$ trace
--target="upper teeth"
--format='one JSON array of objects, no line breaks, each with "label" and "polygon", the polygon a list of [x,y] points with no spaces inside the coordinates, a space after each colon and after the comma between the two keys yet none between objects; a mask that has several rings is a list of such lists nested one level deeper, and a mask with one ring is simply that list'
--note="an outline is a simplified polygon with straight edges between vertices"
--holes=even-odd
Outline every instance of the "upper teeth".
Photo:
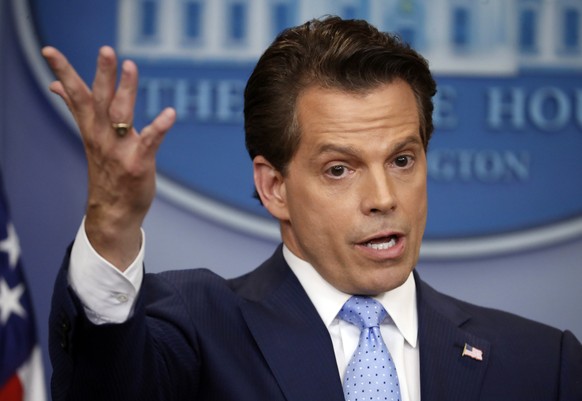
[{"label": "upper teeth", "polygon": [[392,247],[396,244],[396,240],[393,236],[388,242],[378,243],[370,243],[370,242],[365,245],[368,247],[377,250],[382,250],[387,249]]}]

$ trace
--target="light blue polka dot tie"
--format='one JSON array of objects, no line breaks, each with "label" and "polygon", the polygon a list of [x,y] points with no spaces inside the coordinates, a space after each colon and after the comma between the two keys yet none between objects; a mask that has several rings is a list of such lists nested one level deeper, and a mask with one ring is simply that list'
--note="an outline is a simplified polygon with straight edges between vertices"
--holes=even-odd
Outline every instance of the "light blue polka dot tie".
[{"label": "light blue polka dot tie", "polygon": [[347,367],[343,386],[346,401],[381,400],[400,401],[400,390],[395,365],[381,335],[379,325],[388,314],[381,304],[372,298],[360,296],[352,296],[344,305],[338,315],[343,320],[359,327],[361,331],[358,345]]}]

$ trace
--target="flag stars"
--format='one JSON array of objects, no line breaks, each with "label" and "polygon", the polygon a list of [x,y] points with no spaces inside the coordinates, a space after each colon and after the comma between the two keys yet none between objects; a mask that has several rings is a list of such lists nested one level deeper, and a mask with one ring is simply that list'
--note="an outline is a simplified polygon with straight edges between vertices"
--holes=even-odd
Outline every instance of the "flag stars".
[{"label": "flag stars", "polygon": [[20,255],[20,247],[18,237],[15,230],[14,225],[8,222],[7,229],[7,237],[0,242],[0,252],[4,252],[8,254],[9,265],[13,270],[16,266]]},{"label": "flag stars", "polygon": [[25,318],[26,318],[26,312],[21,303],[20,300],[25,290],[24,284],[19,284],[12,288],[11,289],[4,279],[0,279],[0,324],[5,325],[12,314]]}]

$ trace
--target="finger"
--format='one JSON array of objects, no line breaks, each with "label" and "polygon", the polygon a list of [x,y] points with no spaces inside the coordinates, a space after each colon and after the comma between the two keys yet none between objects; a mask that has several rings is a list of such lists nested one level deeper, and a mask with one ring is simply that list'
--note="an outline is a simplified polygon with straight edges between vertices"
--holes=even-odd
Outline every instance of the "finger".
[{"label": "finger", "polygon": [[111,121],[114,122],[132,123],[138,84],[138,70],[136,64],[129,60],[123,61],[120,82],[118,88],[110,105],[108,113]]},{"label": "finger", "polygon": [[48,46],[42,49],[42,55],[47,61],[52,71],[60,82],[60,87],[56,88],[61,91],[57,93],[65,100],[73,113],[81,117],[85,115],[92,114],[92,108],[91,93],[89,89],[63,54],[53,47]]},{"label": "finger", "polygon": [[140,134],[140,139],[143,147],[142,151],[147,155],[151,155],[156,152],[166,134],[174,124],[176,119],[176,111],[172,108],[166,108],[153,120],[151,124],[145,127]]},{"label": "finger", "polygon": [[73,112],[72,108],[72,104],[71,101],[62,84],[60,81],[53,81],[49,86],[49,90],[54,93],[58,95],[64,102],[71,113],[71,114],[77,123],[78,124],[80,123],[77,119],[77,115]]},{"label": "finger", "polygon": [[70,108],[70,99],[67,94],[61,82],[59,81],[53,81],[49,86],[49,90],[54,93],[61,97],[69,108]]},{"label": "finger", "polygon": [[93,100],[95,107],[96,122],[105,125],[109,125],[110,121],[108,111],[115,92],[115,88],[117,71],[117,59],[114,50],[108,46],[104,46],[100,48],[97,60],[97,66],[95,75],[92,86],[93,94]]}]

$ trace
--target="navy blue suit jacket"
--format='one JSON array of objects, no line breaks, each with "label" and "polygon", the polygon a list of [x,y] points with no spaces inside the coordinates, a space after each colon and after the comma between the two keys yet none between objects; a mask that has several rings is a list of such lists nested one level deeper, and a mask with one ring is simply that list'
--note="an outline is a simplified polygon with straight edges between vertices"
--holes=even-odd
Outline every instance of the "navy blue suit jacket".
[{"label": "navy blue suit jacket", "polygon": [[[173,271],[155,275],[146,275],[133,317],[125,324],[96,326],[88,321],[78,300],[67,285],[67,256],[56,283],[50,321],[50,349],[53,366],[52,390],[53,400],[157,400],[342,401],[343,394],[331,341],[327,330],[300,284],[286,263],[279,248],[272,257],[254,271],[237,279],[226,280],[206,270]],[[505,313],[468,304],[439,293],[420,280],[417,274],[421,379],[421,396],[423,401],[582,401],[582,347],[572,334]],[[461,355],[465,343],[484,351],[482,361]]]}]

